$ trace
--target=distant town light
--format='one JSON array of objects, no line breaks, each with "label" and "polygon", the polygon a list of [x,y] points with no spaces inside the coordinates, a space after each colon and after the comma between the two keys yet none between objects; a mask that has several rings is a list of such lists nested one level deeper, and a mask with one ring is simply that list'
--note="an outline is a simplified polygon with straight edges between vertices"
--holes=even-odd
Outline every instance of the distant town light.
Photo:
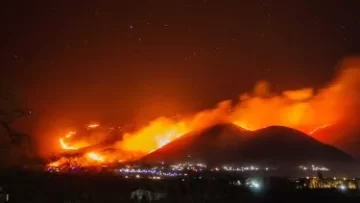
[{"label": "distant town light", "polygon": [[344,191],[345,190],[347,189],[345,185],[340,185],[340,187],[339,188]]},{"label": "distant town light", "polygon": [[254,188],[259,189],[260,188],[260,184],[258,182],[254,181],[253,180],[252,185]]}]

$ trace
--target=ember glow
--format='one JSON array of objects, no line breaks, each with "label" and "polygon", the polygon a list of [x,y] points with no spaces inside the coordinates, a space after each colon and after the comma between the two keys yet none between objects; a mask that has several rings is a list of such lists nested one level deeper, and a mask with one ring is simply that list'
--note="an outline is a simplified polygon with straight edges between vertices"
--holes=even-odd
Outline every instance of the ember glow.
[{"label": "ember glow", "polygon": [[320,130],[327,128],[330,126],[331,126],[331,124],[328,124],[321,126],[317,128],[316,128],[310,132],[309,131],[309,135],[313,135],[314,134]]},{"label": "ember glow", "polygon": [[100,125],[96,123],[91,124],[87,125],[87,129],[95,129],[99,127]]},{"label": "ember glow", "polygon": [[[150,122],[138,131],[132,132],[125,132],[122,140],[114,143],[112,147],[119,151],[105,154],[98,152],[91,152],[86,154],[86,157],[102,163],[113,161],[125,161],[138,159],[147,154],[156,150],[190,132],[204,129],[215,124],[224,123],[232,123],[246,130],[255,130],[274,125],[279,125],[293,128],[312,135],[319,130],[345,120],[355,114],[352,112],[355,106],[360,103],[355,96],[349,97],[349,95],[356,95],[359,86],[360,68],[347,61],[343,63],[344,69],[340,72],[336,79],[325,88],[315,90],[311,88],[307,88],[296,90],[287,90],[280,93],[272,92],[270,84],[265,81],[261,81],[255,85],[254,90],[240,95],[239,100],[235,103],[231,101],[225,101],[221,102],[214,108],[206,110],[200,112],[186,117],[174,119],[174,118],[161,117]],[[59,139],[59,144],[64,151],[79,149],[83,147],[89,146],[87,137],[76,138],[76,132],[71,132]],[[101,125],[97,124],[91,124],[87,126],[87,130],[97,129]],[[324,139],[331,139],[330,136]]]},{"label": "ember glow", "polygon": [[[89,145],[85,142],[87,141],[81,141],[69,142],[76,134],[76,132],[75,131],[71,131],[64,136],[65,137],[59,138],[59,142],[61,149],[66,150],[77,150],[84,147],[88,146]],[[69,144],[70,143],[72,144]]]},{"label": "ember glow", "polygon": [[49,163],[47,166],[50,167],[57,167],[61,166],[61,165],[66,163],[68,161],[63,157],[60,158],[60,159],[54,162]]},{"label": "ember glow", "polygon": [[105,161],[104,157],[103,157],[100,155],[94,152],[90,152],[89,154],[88,152],[86,156],[90,159],[98,162],[103,162]]},{"label": "ember glow", "polygon": [[65,150],[77,150],[78,148],[71,146],[68,145],[65,141],[65,139],[70,138],[77,133],[73,131],[69,132],[64,138],[60,138],[59,141],[61,148]]}]

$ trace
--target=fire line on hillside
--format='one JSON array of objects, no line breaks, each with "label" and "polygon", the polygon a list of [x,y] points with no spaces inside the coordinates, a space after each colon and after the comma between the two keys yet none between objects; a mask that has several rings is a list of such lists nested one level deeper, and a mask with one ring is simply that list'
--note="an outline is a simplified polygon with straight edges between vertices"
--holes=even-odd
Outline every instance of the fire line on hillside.
[{"label": "fire line on hillside", "polygon": [[[189,132],[187,131],[179,131],[180,134],[175,134],[176,132],[175,130],[170,132],[167,134],[163,134],[163,136],[157,136],[154,142],[156,143],[154,148],[140,152],[135,153],[129,152],[130,156],[122,155],[115,153],[117,152],[109,153],[103,152],[95,150],[89,151],[84,153],[76,154],[76,164],[80,166],[89,166],[107,164],[116,163],[120,163],[128,161],[133,161],[138,159],[146,155],[163,147],[169,143],[179,138]],[[68,142],[78,133],[75,131],[71,131],[63,137],[59,139],[59,145],[64,152],[75,152],[90,146],[90,144],[83,141],[76,141]],[[68,159],[65,157],[61,157],[60,159],[54,162],[48,164],[49,167],[58,167],[68,162]],[[92,131],[97,129],[101,125],[97,124],[89,124],[86,129]],[[330,125],[325,125],[317,128],[308,133],[311,134],[321,129],[326,127]],[[251,131],[247,129],[240,126],[238,127],[248,131]]]},{"label": "fire line on hillside", "polygon": [[[111,143],[111,151],[88,150],[80,156],[77,156],[78,162],[84,165],[91,165],[129,161],[138,159],[165,146],[177,139],[192,132],[200,131],[214,125],[224,123],[231,123],[236,125],[243,129],[250,131],[254,131],[275,125],[292,128],[305,133],[313,137],[318,132],[331,127],[339,123],[351,123],[349,121],[357,118],[356,108],[360,102],[355,96],[349,97],[347,95],[357,95],[360,75],[360,69],[356,59],[349,59],[344,61],[341,65],[342,69],[337,76],[329,85],[324,88],[316,90],[309,88],[288,91],[284,91],[280,94],[271,91],[269,83],[261,81],[255,86],[252,92],[243,94],[239,97],[239,101],[235,104],[230,101],[225,101],[221,102],[214,108],[202,111],[193,115],[177,119],[165,117],[161,117],[152,121],[141,129],[134,132],[123,132],[120,140]],[[62,151],[66,153],[70,152],[74,153],[83,149],[102,143],[107,138],[109,133],[104,133],[96,136],[96,141],[91,135],[85,136],[78,136],[77,131],[72,131],[59,138],[59,145]],[[102,127],[97,123],[92,123],[85,127],[87,131],[95,131]],[[64,163],[66,159],[62,157],[60,159],[49,164],[53,166],[60,165]],[[322,142],[326,142],[334,138],[331,136],[326,136]]]}]

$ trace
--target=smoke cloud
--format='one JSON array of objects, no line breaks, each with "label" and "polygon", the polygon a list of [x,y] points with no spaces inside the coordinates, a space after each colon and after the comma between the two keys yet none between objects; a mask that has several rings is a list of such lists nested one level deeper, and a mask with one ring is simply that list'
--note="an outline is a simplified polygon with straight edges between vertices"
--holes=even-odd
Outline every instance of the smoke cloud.
[{"label": "smoke cloud", "polygon": [[[151,152],[180,137],[192,131],[200,130],[219,123],[233,123],[243,128],[250,130],[255,130],[274,125],[279,125],[293,128],[308,133],[313,132],[313,130],[323,126],[341,126],[348,129],[358,129],[360,107],[360,59],[355,57],[344,59],[339,66],[339,71],[334,80],[321,89],[314,89],[310,87],[296,90],[287,90],[280,93],[272,92],[270,83],[263,81],[259,81],[251,92],[244,93],[240,95],[238,100],[234,102],[227,100],[219,103],[216,107],[209,109],[178,119],[164,117],[160,117],[150,122],[144,127],[137,131],[124,133],[123,139],[115,143],[114,147],[120,151],[141,156]],[[311,135],[324,142],[337,145],[337,140],[341,139],[345,140],[349,138],[343,130],[341,133],[334,134],[330,132],[324,136]],[[74,139],[72,144],[80,140]],[[98,136],[96,140],[101,140]],[[127,157],[121,157],[122,160]]]}]

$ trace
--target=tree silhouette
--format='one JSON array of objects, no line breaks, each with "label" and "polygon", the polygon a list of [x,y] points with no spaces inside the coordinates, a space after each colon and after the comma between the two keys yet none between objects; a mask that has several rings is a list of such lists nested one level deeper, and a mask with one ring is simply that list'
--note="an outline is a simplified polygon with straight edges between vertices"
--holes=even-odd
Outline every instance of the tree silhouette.
[{"label": "tree silhouette", "polygon": [[10,138],[13,143],[18,143],[25,139],[26,139],[29,143],[30,139],[29,135],[22,133],[16,132],[11,126],[14,122],[20,118],[28,115],[31,114],[31,111],[24,108],[22,106],[17,97],[12,93],[0,89],[0,126],[2,126],[7,132]]}]

